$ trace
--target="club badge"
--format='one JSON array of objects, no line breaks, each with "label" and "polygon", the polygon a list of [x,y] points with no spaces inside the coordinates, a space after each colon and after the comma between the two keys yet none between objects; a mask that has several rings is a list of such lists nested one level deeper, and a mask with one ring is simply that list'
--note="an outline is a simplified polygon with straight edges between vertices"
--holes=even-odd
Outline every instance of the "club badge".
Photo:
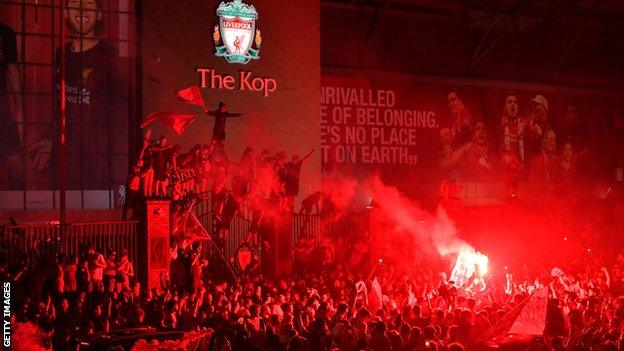
[{"label": "club badge", "polygon": [[258,14],[253,5],[249,5],[242,2],[242,0],[234,0],[229,2],[222,2],[217,9],[217,14],[219,17],[219,25],[215,25],[213,35],[216,50],[215,55],[220,57],[224,57],[229,63],[237,63],[246,64],[252,59],[260,59],[259,53],[261,42],[261,35],[260,30],[255,28],[255,22],[258,17]]}]

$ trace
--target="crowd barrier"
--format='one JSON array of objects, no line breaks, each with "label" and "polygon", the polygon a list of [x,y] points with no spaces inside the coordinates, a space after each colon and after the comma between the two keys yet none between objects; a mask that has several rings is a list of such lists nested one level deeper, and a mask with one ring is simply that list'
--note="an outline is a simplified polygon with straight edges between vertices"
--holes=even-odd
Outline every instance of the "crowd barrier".
[{"label": "crowd barrier", "polygon": [[19,264],[24,264],[32,268],[52,262],[62,255],[66,257],[80,257],[86,255],[90,246],[94,244],[98,251],[106,256],[111,252],[117,252],[118,256],[126,249],[131,262],[137,262],[139,251],[137,246],[138,226],[138,221],[117,221],[110,222],[70,223],[62,225],[57,223],[29,225],[9,225],[0,228],[0,258],[12,268]]},{"label": "crowd barrier", "polygon": [[[11,269],[20,264],[35,268],[43,264],[50,264],[60,257],[83,257],[87,254],[89,246],[94,245],[98,251],[106,256],[113,251],[119,255],[127,249],[130,261],[136,264],[140,255],[145,253],[138,247],[139,221],[118,221],[111,222],[70,223],[62,225],[57,223],[10,225],[0,227],[0,263],[6,263]],[[334,240],[341,237],[347,240],[354,240],[368,222],[361,213],[350,213],[337,216],[293,214],[291,228],[292,242],[295,246],[302,237],[313,238],[318,245],[323,237]],[[244,206],[230,224],[230,229],[222,254],[228,262],[232,262],[238,250],[247,239],[252,220],[251,208]],[[199,202],[195,205],[194,210],[200,222],[212,237],[216,238],[216,221],[210,198]],[[204,253],[208,256],[215,255],[214,246],[206,242],[203,246]],[[286,248],[292,253],[293,248]]]}]

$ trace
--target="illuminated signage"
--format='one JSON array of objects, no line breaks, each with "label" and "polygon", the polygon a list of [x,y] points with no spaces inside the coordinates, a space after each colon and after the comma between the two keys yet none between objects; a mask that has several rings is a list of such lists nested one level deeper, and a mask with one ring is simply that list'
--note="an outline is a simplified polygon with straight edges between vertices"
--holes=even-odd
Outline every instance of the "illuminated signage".
[{"label": "illuminated signage", "polygon": [[253,6],[243,3],[242,0],[234,0],[230,2],[222,2],[217,9],[217,14],[219,17],[219,25],[214,26],[213,38],[216,50],[215,55],[220,57],[224,57],[229,63],[237,63],[246,64],[252,59],[259,59],[259,52],[262,39],[260,30],[255,28],[255,22],[259,15]]},{"label": "illuminated signage", "polygon": [[202,88],[218,89],[248,91],[261,93],[264,97],[268,97],[270,93],[274,92],[277,88],[277,82],[274,78],[266,77],[254,76],[252,72],[240,70],[237,77],[229,74],[220,74],[213,69],[209,68],[197,68],[197,70],[199,81],[199,86]]}]

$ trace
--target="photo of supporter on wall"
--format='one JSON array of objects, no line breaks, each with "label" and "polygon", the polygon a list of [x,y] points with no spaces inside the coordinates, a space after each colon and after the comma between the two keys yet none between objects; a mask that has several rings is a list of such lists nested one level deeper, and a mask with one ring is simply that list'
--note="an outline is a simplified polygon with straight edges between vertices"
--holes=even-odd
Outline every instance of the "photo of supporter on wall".
[{"label": "photo of supporter on wall", "polygon": [[16,36],[14,30],[9,26],[0,22],[0,152],[2,164],[8,173],[8,185],[9,189],[20,189],[23,185],[23,169],[20,155],[22,151],[23,135],[23,113],[22,100],[20,95],[21,89],[21,85],[20,72],[17,63],[17,51]]},{"label": "photo of supporter on wall", "polygon": [[[94,189],[105,188],[110,176],[110,151],[112,141],[111,128],[112,120],[117,115],[115,93],[110,87],[116,87],[120,85],[116,64],[117,53],[115,47],[108,41],[99,37],[103,29],[101,1],[68,0],[65,18],[70,27],[69,41],[62,46],[65,53],[65,61],[67,137],[67,182],[69,190],[85,188]],[[52,150],[49,166],[49,173],[52,187],[58,183],[58,138],[42,139],[32,147],[43,151]],[[60,98],[60,47],[55,53],[55,92],[57,99]],[[45,162],[40,162],[40,171],[46,168]]]},{"label": "photo of supporter on wall", "polygon": [[[134,109],[132,88],[134,84],[134,0],[65,0],[65,10],[62,14],[59,3],[53,6],[32,4],[21,6],[10,3],[0,3],[0,20],[11,26],[15,32],[12,37],[8,26],[2,26],[2,58],[0,90],[0,104],[3,104],[1,120],[3,137],[2,160],[5,166],[0,171],[0,190],[59,190],[60,131],[59,122],[61,107],[61,76],[64,70],[66,119],[66,186],[68,190],[117,190],[127,177],[129,146],[136,127],[131,119]],[[60,43],[60,25],[64,25],[66,42]],[[64,54],[65,68],[61,70],[61,53]],[[22,23],[21,18],[24,11],[28,14]],[[11,109],[3,108],[10,103]]]}]

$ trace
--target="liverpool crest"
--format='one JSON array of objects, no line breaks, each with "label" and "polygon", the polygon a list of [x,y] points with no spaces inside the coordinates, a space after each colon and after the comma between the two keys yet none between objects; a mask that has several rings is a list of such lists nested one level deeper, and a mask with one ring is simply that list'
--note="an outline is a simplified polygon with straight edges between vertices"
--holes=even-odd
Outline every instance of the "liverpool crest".
[{"label": "liverpool crest", "polygon": [[243,3],[242,0],[234,0],[229,2],[222,2],[217,9],[217,14],[219,17],[219,25],[214,26],[213,38],[216,49],[215,56],[225,57],[228,62],[246,64],[252,59],[258,59],[261,41],[261,31],[255,28],[255,22],[258,16],[254,6]]}]

